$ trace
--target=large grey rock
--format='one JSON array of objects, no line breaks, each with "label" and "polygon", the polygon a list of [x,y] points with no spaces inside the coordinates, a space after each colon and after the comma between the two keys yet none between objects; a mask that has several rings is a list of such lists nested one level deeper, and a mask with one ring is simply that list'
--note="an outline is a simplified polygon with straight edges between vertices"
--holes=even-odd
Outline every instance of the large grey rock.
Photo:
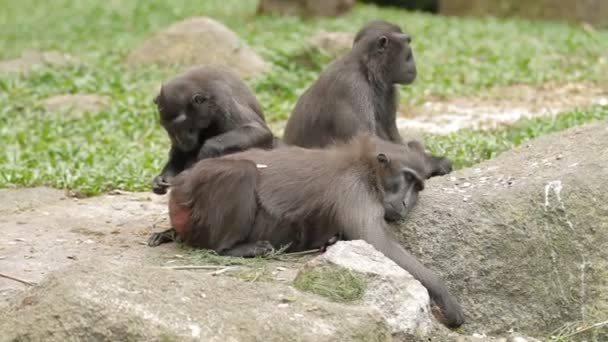
[{"label": "large grey rock", "polygon": [[193,17],[174,24],[164,30],[159,32],[129,54],[127,61],[128,65],[155,64],[166,66],[177,65],[191,65],[222,64],[233,68],[243,77],[251,77],[267,71],[271,68],[259,55],[233,32],[220,22],[206,17]]},{"label": "large grey rock", "polygon": [[265,283],[247,283],[228,277],[213,277],[200,271],[180,271],[134,265],[127,266],[102,260],[88,260],[82,264],[54,274],[41,285],[27,293],[23,299],[0,314],[0,341],[19,340],[46,341],[89,340],[98,341],[171,341],[175,340],[230,341],[387,341],[391,338],[386,324],[377,310],[359,306],[330,303],[297,291],[290,287]]},{"label": "large grey rock", "polygon": [[403,245],[420,258],[422,262],[438,272],[447,282],[450,288],[461,300],[467,317],[466,331],[500,336],[511,329],[531,336],[544,336],[569,322],[583,321],[593,323],[605,321],[608,309],[608,124],[605,120],[540,138],[474,168],[454,172],[448,176],[434,178],[429,181],[417,205],[406,222],[399,227]]},{"label": "large grey rock", "polygon": [[356,2],[355,0],[261,0],[258,9],[258,13],[269,14],[274,14],[309,17],[322,16],[338,16],[349,12]]},{"label": "large grey rock", "polygon": [[362,300],[364,304],[379,309],[391,328],[391,334],[399,336],[427,336],[431,330],[432,321],[430,311],[428,291],[415,279],[411,275],[365,241],[357,240],[355,241],[340,241],[328,248],[325,253],[310,261],[302,272],[328,264],[357,272],[367,276],[367,285]]},{"label": "large grey rock", "polygon": [[20,57],[10,60],[0,61],[0,73],[17,73],[26,74],[31,72],[38,67],[45,66],[56,67],[58,68],[79,63],[77,59],[69,55],[55,51],[50,51],[42,52],[34,50],[30,50],[23,53]]}]

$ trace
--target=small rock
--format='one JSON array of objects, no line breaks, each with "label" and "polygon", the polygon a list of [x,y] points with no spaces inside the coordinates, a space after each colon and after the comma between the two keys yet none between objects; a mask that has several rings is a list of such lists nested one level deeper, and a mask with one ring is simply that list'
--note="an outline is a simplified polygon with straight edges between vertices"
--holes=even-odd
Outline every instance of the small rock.
[{"label": "small rock", "polygon": [[317,16],[338,16],[347,13],[354,5],[356,1],[354,0],[261,0],[259,4],[258,11],[259,14],[272,14],[296,16],[314,17]]},{"label": "small rock", "polygon": [[43,66],[58,67],[64,67],[73,64],[80,63],[77,59],[67,54],[65,54],[55,51],[40,52],[40,51],[31,50],[25,52],[18,58],[4,61],[0,61],[0,73],[17,73],[26,74],[32,72],[35,68]]},{"label": "small rock", "polygon": [[350,51],[352,47],[355,35],[348,32],[334,32],[320,31],[308,39],[307,45],[307,52],[314,52],[323,54],[333,59],[340,57]]},{"label": "small rock", "polygon": [[310,267],[312,268],[327,264],[351,270],[366,276],[368,281],[362,303],[379,309],[394,334],[420,334],[424,335],[430,332],[433,324],[430,312],[428,291],[406,271],[362,239],[353,241],[340,241],[328,248],[326,252],[307,263],[301,272],[305,272]]},{"label": "small rock", "polygon": [[217,64],[227,65],[232,68],[243,77],[251,77],[270,70],[270,66],[232,31],[218,21],[205,17],[193,17],[174,24],[150,38],[138,48],[131,52],[127,59],[127,64],[134,66],[145,64],[156,64],[165,66],[176,65],[194,65]]},{"label": "small rock", "polygon": [[97,113],[103,111],[110,104],[110,98],[106,96],[91,94],[66,94],[62,95],[56,95],[43,100],[42,105],[45,111],[51,112],[60,111],[68,111],[74,114],[75,117],[81,117],[83,113]]}]

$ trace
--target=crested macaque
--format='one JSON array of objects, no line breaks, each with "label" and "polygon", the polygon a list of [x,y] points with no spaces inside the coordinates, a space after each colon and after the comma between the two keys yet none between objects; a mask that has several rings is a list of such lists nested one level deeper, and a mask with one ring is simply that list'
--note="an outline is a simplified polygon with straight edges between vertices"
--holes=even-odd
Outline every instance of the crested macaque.
[{"label": "crested macaque", "polygon": [[359,133],[366,132],[377,136],[382,139],[396,143],[404,143],[395,123],[398,100],[398,90],[394,84],[410,84],[416,79],[417,71],[411,46],[411,37],[396,25],[383,21],[370,21],[356,35],[351,51],[342,57],[334,61],[323,71],[315,82],[298,100],[287,123],[283,138],[285,144],[306,147],[322,147],[341,141],[347,141]]},{"label": "crested macaque", "polygon": [[168,134],[171,144],[168,161],[158,176],[154,178],[152,188],[155,193],[164,194],[170,185],[172,178],[201,159],[216,157],[245,150],[253,147],[264,148],[271,148],[278,143],[267,126],[261,106],[252,92],[236,73],[227,67],[219,65],[208,65],[193,68],[163,84],[159,93],[154,100],[158,110],[161,124]]},{"label": "crested macaque", "polygon": [[391,143],[371,135],[362,135],[327,149],[305,149],[292,146],[269,151],[254,149],[213,159],[202,160],[175,178],[169,197],[169,217],[175,233],[189,246],[214,250],[221,255],[248,257],[264,255],[276,248],[285,248],[291,252],[325,247],[337,238],[348,240],[360,239],[365,240],[409,272],[427,288],[431,297],[440,309],[445,324],[451,327],[460,326],[464,321],[463,313],[457,300],[449,291],[441,279],[401,246],[387,222],[403,219],[416,202],[419,192],[424,189],[425,179],[443,167],[425,153],[419,143],[403,145]]}]

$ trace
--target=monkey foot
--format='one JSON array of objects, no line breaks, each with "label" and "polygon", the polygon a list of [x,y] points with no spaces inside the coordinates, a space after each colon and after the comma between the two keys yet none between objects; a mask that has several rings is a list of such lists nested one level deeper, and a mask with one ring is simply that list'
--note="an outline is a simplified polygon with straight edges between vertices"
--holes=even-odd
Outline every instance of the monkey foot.
[{"label": "monkey foot", "polygon": [[148,246],[153,247],[158,246],[162,244],[167,243],[178,241],[178,237],[175,230],[172,228],[159,233],[154,233],[149,237],[148,242]]},{"label": "monkey foot", "polygon": [[274,248],[269,241],[258,241],[254,242],[248,242],[237,245],[231,249],[225,251],[220,254],[227,256],[242,257],[252,257],[265,256],[273,252]]}]

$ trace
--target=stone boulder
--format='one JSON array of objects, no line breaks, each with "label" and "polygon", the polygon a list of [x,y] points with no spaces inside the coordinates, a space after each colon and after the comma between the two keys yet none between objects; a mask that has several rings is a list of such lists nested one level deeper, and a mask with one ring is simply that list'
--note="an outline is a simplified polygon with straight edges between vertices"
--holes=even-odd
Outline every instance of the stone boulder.
[{"label": "stone boulder", "polygon": [[74,114],[75,117],[79,117],[84,113],[97,113],[107,108],[110,102],[110,98],[106,96],[91,94],[66,94],[62,95],[55,95],[43,100],[42,105],[45,111],[68,111]]},{"label": "stone boulder", "polygon": [[356,2],[355,0],[261,0],[258,9],[258,13],[263,14],[274,14],[294,16],[313,17],[333,17],[342,15],[350,11]]},{"label": "stone boulder", "polygon": [[392,336],[409,337],[415,336],[419,337],[428,336],[432,327],[432,321],[430,310],[429,294],[422,284],[407,272],[366,242],[361,240],[354,241],[340,241],[328,248],[326,252],[307,263],[297,276],[305,276],[307,272],[313,272],[322,268],[327,265],[341,268],[356,272],[364,276],[366,285],[361,302],[367,306],[378,308],[391,328]]},{"label": "stone boulder", "polygon": [[334,32],[320,31],[308,39],[307,45],[309,50],[325,55],[332,59],[332,60],[342,56],[351,50],[355,36],[353,33],[345,32]]},{"label": "stone boulder", "polygon": [[[467,317],[464,331],[500,336],[511,329],[532,336],[547,336],[556,329],[571,324],[586,327],[605,320],[608,306],[608,122],[604,120],[540,138],[475,167],[430,180],[407,221],[397,227],[402,243],[425,264],[440,274],[461,301]],[[608,332],[604,326],[602,338],[608,338]]]},{"label": "stone boulder", "polygon": [[141,46],[130,53],[127,59],[127,64],[134,66],[144,64],[155,64],[163,66],[182,65],[190,66],[194,65],[217,64],[227,65],[239,73],[241,77],[252,77],[270,70],[270,65],[263,60],[259,55],[233,32],[220,22],[206,17],[193,17],[174,24],[164,30],[159,32],[145,42]]},{"label": "stone boulder", "polygon": [[11,59],[13,60],[0,61],[0,73],[17,73],[26,74],[31,72],[38,67],[46,66],[59,68],[79,63],[77,59],[69,55],[55,51],[49,51],[43,52],[33,50],[24,52],[19,58]]},{"label": "stone boulder", "polygon": [[125,265],[120,262],[111,263],[107,260],[88,260],[55,274],[0,313],[1,340],[65,341],[70,340],[172,341],[183,340],[212,341],[338,341],[390,341],[390,334],[387,326],[377,309],[328,302],[286,286],[267,283],[247,283],[229,277],[211,276],[200,270],[174,270],[157,267],[145,267],[137,264]]}]

